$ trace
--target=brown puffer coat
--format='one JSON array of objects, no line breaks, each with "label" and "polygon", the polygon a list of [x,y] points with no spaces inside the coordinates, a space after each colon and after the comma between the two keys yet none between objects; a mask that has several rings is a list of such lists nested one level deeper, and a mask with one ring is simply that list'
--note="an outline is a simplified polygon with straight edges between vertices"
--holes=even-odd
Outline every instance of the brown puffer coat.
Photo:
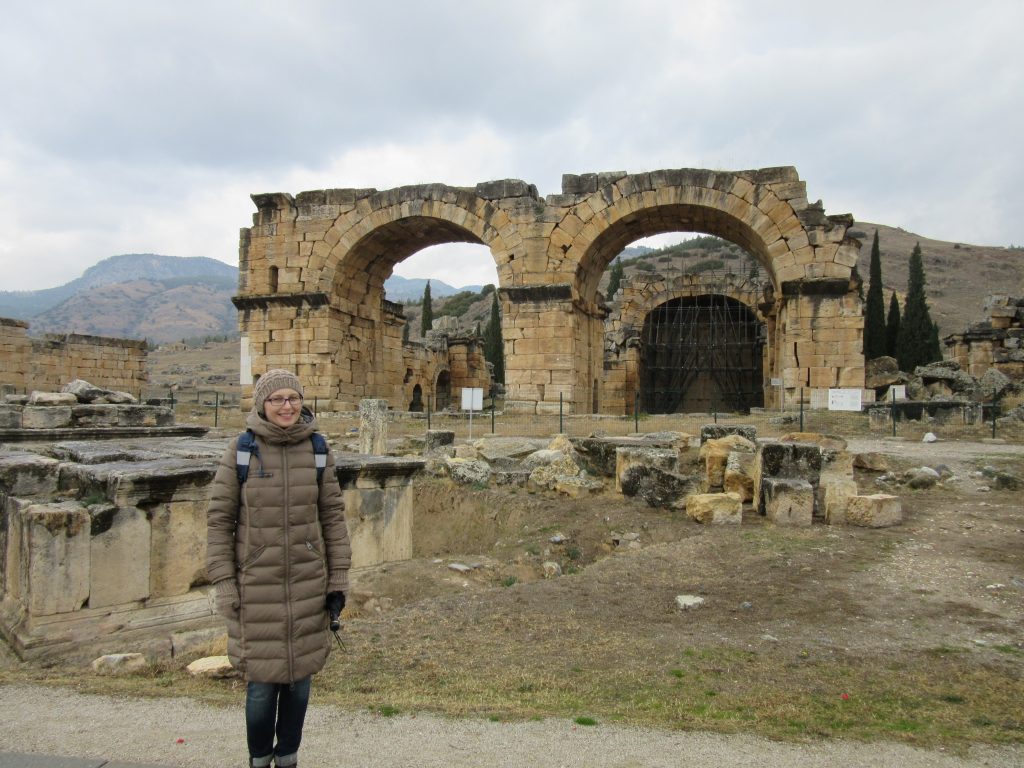
[{"label": "brown puffer coat", "polygon": [[341,492],[334,470],[333,457],[328,453],[326,470],[318,487],[311,436],[317,424],[307,411],[297,424],[282,429],[252,411],[246,422],[255,435],[259,458],[253,455],[246,481],[240,488],[236,466],[236,438],[222,457],[213,483],[208,513],[208,573],[211,583],[237,578],[241,609],[227,617],[230,661],[249,681],[290,684],[322,669],[330,648],[325,598],[329,591],[348,591],[347,575],[351,553]]}]

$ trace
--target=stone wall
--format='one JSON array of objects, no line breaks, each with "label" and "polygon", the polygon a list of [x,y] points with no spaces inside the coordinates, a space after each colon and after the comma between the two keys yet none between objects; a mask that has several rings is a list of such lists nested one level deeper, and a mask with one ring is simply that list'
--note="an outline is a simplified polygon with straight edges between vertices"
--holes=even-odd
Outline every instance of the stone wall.
[{"label": "stone wall", "polygon": [[59,391],[64,384],[75,379],[82,379],[104,389],[127,392],[139,397],[148,379],[146,368],[146,341],[75,334],[47,334],[40,338],[28,337],[29,323],[0,317],[0,384],[7,385],[16,391]]},{"label": "stone wall", "polygon": [[981,378],[989,368],[995,368],[1015,382],[1024,382],[1024,299],[1005,296],[990,296],[986,303],[987,319],[958,334],[952,334],[944,339],[946,347],[945,358],[959,362],[960,369],[977,378]]}]

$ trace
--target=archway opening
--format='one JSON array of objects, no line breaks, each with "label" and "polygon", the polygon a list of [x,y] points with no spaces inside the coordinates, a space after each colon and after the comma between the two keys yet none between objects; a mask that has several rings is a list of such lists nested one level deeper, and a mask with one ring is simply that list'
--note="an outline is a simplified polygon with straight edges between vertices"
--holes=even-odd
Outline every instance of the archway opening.
[{"label": "archway opening", "polygon": [[747,412],[753,407],[763,407],[763,348],[765,341],[765,327],[747,306],[725,295],[705,295],[673,299],[658,306],[646,316],[640,336],[639,390],[641,409],[647,413],[707,412],[719,410]]},{"label": "archway opening", "polygon": [[449,371],[445,370],[439,373],[435,386],[435,411],[441,411],[446,410],[451,404],[451,379]]}]

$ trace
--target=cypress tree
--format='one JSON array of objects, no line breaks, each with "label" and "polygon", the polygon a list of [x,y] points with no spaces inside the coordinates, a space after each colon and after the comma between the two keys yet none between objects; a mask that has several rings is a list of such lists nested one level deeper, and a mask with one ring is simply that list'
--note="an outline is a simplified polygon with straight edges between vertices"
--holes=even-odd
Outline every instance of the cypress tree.
[{"label": "cypress tree", "polygon": [[408,321],[406,321],[403,326],[402,339],[402,344],[408,344],[410,340],[410,326]]},{"label": "cypress tree", "polygon": [[882,283],[878,231],[875,230],[870,259],[869,275],[870,285],[867,293],[864,322],[864,355],[866,360],[870,360],[886,354],[886,322]]},{"label": "cypress tree", "polygon": [[424,291],[422,305],[421,330],[421,336],[425,338],[427,331],[432,330],[433,315],[430,282],[428,279]]},{"label": "cypress tree", "polygon": [[504,377],[503,338],[501,328],[499,306],[496,291],[492,299],[492,304],[489,322],[484,332],[484,351],[485,359],[492,364],[495,382],[504,383]]},{"label": "cypress tree", "polygon": [[897,343],[897,357],[901,370],[912,373],[917,366],[924,365],[941,359],[941,353],[937,348],[937,331],[929,313],[925,292],[925,277],[920,246],[918,242],[913,249],[909,263],[908,290]]},{"label": "cypress tree", "polygon": [[897,354],[897,346],[901,320],[899,304],[895,290],[891,297],[886,326],[886,355],[896,358]]},{"label": "cypress tree", "polygon": [[613,263],[606,292],[606,299],[611,300],[620,287],[624,269],[621,258],[617,258]]}]

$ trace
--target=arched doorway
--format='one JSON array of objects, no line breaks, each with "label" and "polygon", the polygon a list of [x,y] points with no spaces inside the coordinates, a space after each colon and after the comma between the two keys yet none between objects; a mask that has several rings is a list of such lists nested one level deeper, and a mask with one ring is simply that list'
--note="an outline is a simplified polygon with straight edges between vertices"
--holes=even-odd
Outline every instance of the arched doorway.
[{"label": "arched doorway", "polygon": [[411,412],[423,412],[422,389],[421,384],[417,384],[413,387],[412,398],[408,410]]},{"label": "arched doorway", "polygon": [[723,410],[747,412],[750,407],[763,407],[763,348],[766,337],[765,327],[748,307],[730,297],[712,294],[672,299],[654,308],[645,318],[640,339],[640,408],[647,413],[704,412]]},{"label": "arched doorway", "polygon": [[438,375],[435,387],[435,411],[442,411],[448,408],[451,403],[451,379],[449,370],[443,370]]}]

